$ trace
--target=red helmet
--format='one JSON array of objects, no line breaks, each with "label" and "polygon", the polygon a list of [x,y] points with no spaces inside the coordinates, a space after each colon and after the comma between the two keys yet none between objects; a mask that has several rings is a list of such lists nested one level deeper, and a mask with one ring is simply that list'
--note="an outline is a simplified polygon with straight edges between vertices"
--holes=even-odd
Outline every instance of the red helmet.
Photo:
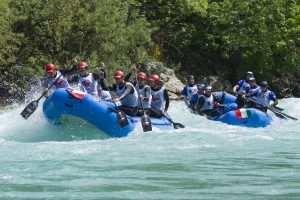
[{"label": "red helmet", "polygon": [[114,76],[115,78],[119,78],[124,77],[124,73],[122,71],[118,70],[116,72],[115,70]]},{"label": "red helmet", "polygon": [[85,69],[88,68],[88,64],[85,62],[80,62],[79,65],[80,70],[81,69]]},{"label": "red helmet", "polygon": [[160,79],[158,75],[154,74],[152,74],[149,78],[149,80],[154,81],[160,81]]},{"label": "red helmet", "polygon": [[147,77],[145,73],[143,72],[139,72],[137,75],[138,78],[146,79]]},{"label": "red helmet", "polygon": [[45,69],[47,73],[52,73],[55,69],[56,71],[56,66],[54,64],[50,63],[49,63],[45,65]]}]

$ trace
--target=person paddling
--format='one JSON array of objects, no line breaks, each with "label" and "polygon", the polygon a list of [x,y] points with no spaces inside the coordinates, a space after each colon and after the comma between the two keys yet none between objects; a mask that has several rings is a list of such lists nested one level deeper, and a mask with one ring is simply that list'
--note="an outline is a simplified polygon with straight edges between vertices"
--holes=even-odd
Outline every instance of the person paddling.
[{"label": "person paddling", "polygon": [[205,87],[205,93],[199,97],[199,99],[196,105],[197,112],[201,115],[209,118],[214,117],[220,115],[220,112],[217,111],[219,107],[220,99],[218,99],[218,97],[212,93],[212,86],[209,85]]},{"label": "person paddling", "polygon": [[101,81],[101,85],[104,90],[108,89],[116,92],[117,97],[112,99],[112,100],[118,107],[121,110],[126,114],[131,116],[135,116],[137,114],[138,110],[138,95],[136,90],[132,83],[128,82],[127,79],[122,71],[118,70],[116,70],[114,74],[114,78],[116,83],[111,86],[106,85],[104,80],[102,77]]},{"label": "person paddling", "polygon": [[195,85],[197,86],[197,93],[193,94],[190,101],[189,102],[189,107],[191,111],[191,112],[196,113],[196,107],[195,107],[200,97],[204,94],[205,86],[204,84],[199,84]]},{"label": "person paddling", "polygon": [[[260,89],[260,85],[259,87],[256,83],[256,81],[255,77],[250,77],[249,79],[249,83],[250,89],[248,94],[245,94],[245,97],[250,97],[252,95],[251,99],[252,98],[254,100],[256,100],[256,97],[254,96],[253,95],[255,91]],[[255,103],[252,101],[247,101],[246,99],[246,102],[243,107],[247,108],[254,107],[255,107]]]},{"label": "person paddling", "polygon": [[[275,93],[269,90],[268,89],[268,84],[266,81],[262,81],[260,85],[261,88],[257,90],[252,94],[249,96],[253,96],[256,97],[256,101],[258,104],[256,104],[256,108],[257,108],[265,112],[267,112],[267,109],[273,108],[274,106],[278,104],[278,101],[276,97]],[[259,105],[259,104],[260,104],[266,107],[263,107]],[[272,103],[271,104],[271,99],[274,102]]]},{"label": "person paddling", "polygon": [[78,65],[78,71],[80,72],[78,76],[78,86],[81,91],[88,93],[96,97],[97,100],[110,100],[111,98],[111,97],[108,91],[98,90],[100,86],[99,86],[97,81],[96,80],[100,77],[95,74],[89,72],[88,69],[89,67],[87,63],[85,62],[78,62],[77,67]]},{"label": "person paddling", "polygon": [[[47,75],[45,86],[46,87],[53,84],[53,86],[55,89],[62,88],[71,88],[71,87],[68,81],[63,75],[66,72],[61,72],[57,70],[57,68],[54,64],[50,63],[49,63],[45,65],[45,71]],[[45,89],[43,93],[44,94],[47,96],[48,92],[48,89]]]},{"label": "person paddling", "polygon": [[[147,77],[145,73],[143,72],[138,72],[140,69],[139,65],[138,67],[131,65],[130,68],[130,72],[125,76],[124,80],[127,81],[131,82],[134,86],[138,93],[138,109],[137,116],[142,116],[143,112],[143,108],[148,117],[150,115],[151,101],[152,98],[150,90],[150,86],[147,84],[146,83]],[[135,73],[137,73],[135,77],[135,80],[131,81],[130,80],[131,76]]]},{"label": "person paddling", "polygon": [[151,105],[150,117],[161,118],[163,115],[164,117],[166,112],[167,112],[169,105],[170,102],[168,92],[164,87],[160,85],[160,79],[158,75],[154,74],[152,74],[149,78],[149,83],[151,90],[151,94],[152,98]]},{"label": "person paddling", "polygon": [[189,107],[190,103],[190,101],[193,95],[197,93],[197,87],[195,83],[194,76],[192,75],[190,75],[186,78],[188,78],[188,85],[186,85],[183,89],[181,93],[182,93],[184,97],[184,101],[187,107]]},{"label": "person paddling", "polygon": [[143,109],[145,111],[147,115],[150,115],[151,105],[151,101],[152,97],[151,95],[150,86],[146,84],[147,75],[143,72],[139,72],[137,75],[137,82],[135,85],[135,87],[138,92],[139,96],[138,95],[139,100],[138,107],[138,111],[137,115],[141,117],[143,113]]},{"label": "person paddling", "polygon": [[246,102],[245,99],[245,95],[248,94],[249,94],[250,88],[249,81],[250,77],[253,77],[253,72],[249,71],[246,74],[246,79],[245,79],[238,81],[237,85],[235,85],[233,89],[233,93],[237,95],[235,102],[238,106],[240,108],[244,106]]}]

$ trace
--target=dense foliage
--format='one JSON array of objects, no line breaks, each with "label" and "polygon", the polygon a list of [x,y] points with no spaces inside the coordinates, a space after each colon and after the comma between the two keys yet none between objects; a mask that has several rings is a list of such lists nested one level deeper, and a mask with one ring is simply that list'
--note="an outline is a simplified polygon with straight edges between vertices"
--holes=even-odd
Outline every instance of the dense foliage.
[{"label": "dense foliage", "polygon": [[207,74],[220,74],[228,79],[235,80],[247,70],[252,70],[260,77],[285,73],[290,73],[299,68],[300,58],[300,4],[298,0],[199,0],[84,0],[45,0],[0,0],[0,64],[1,80],[14,82],[25,87],[26,79],[32,76],[41,74],[45,63],[52,62],[62,67],[70,66],[70,60],[75,56],[87,61],[93,66],[102,61],[106,62],[109,67],[108,73],[112,73],[114,69],[134,63],[150,60],[159,60],[178,70],[188,73]]}]

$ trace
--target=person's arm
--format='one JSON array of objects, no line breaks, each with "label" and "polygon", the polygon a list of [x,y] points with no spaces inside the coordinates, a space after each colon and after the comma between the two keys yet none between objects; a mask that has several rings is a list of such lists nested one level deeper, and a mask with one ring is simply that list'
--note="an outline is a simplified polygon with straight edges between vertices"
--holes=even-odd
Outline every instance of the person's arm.
[{"label": "person's arm", "polygon": [[102,89],[103,90],[107,90],[105,91],[111,90],[112,91],[116,91],[117,86],[118,85],[114,84],[111,86],[107,85],[105,81],[103,80],[105,79],[100,79],[99,82]]},{"label": "person's arm", "polygon": [[168,92],[165,88],[164,90],[164,94],[165,104],[165,112],[168,110],[170,101],[169,97]]},{"label": "person's arm", "polygon": [[128,82],[131,76],[132,76],[132,72],[130,72],[124,77],[124,81],[127,82]]},{"label": "person's arm", "polygon": [[125,86],[125,90],[123,94],[119,97],[117,98],[120,100],[124,98],[131,93],[133,92],[131,91],[135,89],[131,86],[133,85],[128,84]]},{"label": "person's arm", "polygon": [[278,104],[278,101],[275,94],[272,92],[270,94],[270,99],[273,100],[273,101],[274,102],[267,107],[271,108]]},{"label": "person's arm", "polygon": [[234,94],[238,94],[237,93],[243,84],[244,82],[244,80],[239,80],[241,81],[237,81],[239,82],[234,86],[233,91]]},{"label": "person's arm", "polygon": [[73,66],[69,69],[65,69],[59,70],[63,75],[72,74],[70,73],[75,73],[77,69],[77,65],[71,65]]},{"label": "person's arm", "polygon": [[233,93],[236,94],[237,94],[237,92],[239,89],[240,88],[239,85],[235,85],[233,88]]}]

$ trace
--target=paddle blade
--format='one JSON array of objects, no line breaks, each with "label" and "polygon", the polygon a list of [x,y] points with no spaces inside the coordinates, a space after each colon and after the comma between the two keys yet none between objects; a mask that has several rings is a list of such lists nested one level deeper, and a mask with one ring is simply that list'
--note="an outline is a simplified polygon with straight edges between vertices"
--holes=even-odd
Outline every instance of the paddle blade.
[{"label": "paddle blade", "polygon": [[277,115],[277,117],[282,119],[286,119],[286,117],[279,113],[275,112],[274,113],[276,117]]},{"label": "paddle blade", "polygon": [[152,126],[150,118],[146,115],[146,114],[141,117],[141,122],[143,129],[144,132],[151,131],[152,131]]},{"label": "paddle blade", "polygon": [[284,109],[276,106],[275,105],[273,109],[277,110],[275,111],[281,111],[279,112],[284,111]]},{"label": "paddle blade", "polygon": [[38,101],[32,101],[32,102],[28,104],[20,114],[24,119],[28,119],[31,114],[37,109],[38,105]]},{"label": "paddle blade", "polygon": [[186,127],[182,124],[178,123],[173,123],[174,130],[175,129],[184,128]]},{"label": "paddle blade", "polygon": [[117,113],[117,119],[119,124],[122,128],[128,125],[129,124],[128,120],[126,116],[123,112],[119,111]]}]

